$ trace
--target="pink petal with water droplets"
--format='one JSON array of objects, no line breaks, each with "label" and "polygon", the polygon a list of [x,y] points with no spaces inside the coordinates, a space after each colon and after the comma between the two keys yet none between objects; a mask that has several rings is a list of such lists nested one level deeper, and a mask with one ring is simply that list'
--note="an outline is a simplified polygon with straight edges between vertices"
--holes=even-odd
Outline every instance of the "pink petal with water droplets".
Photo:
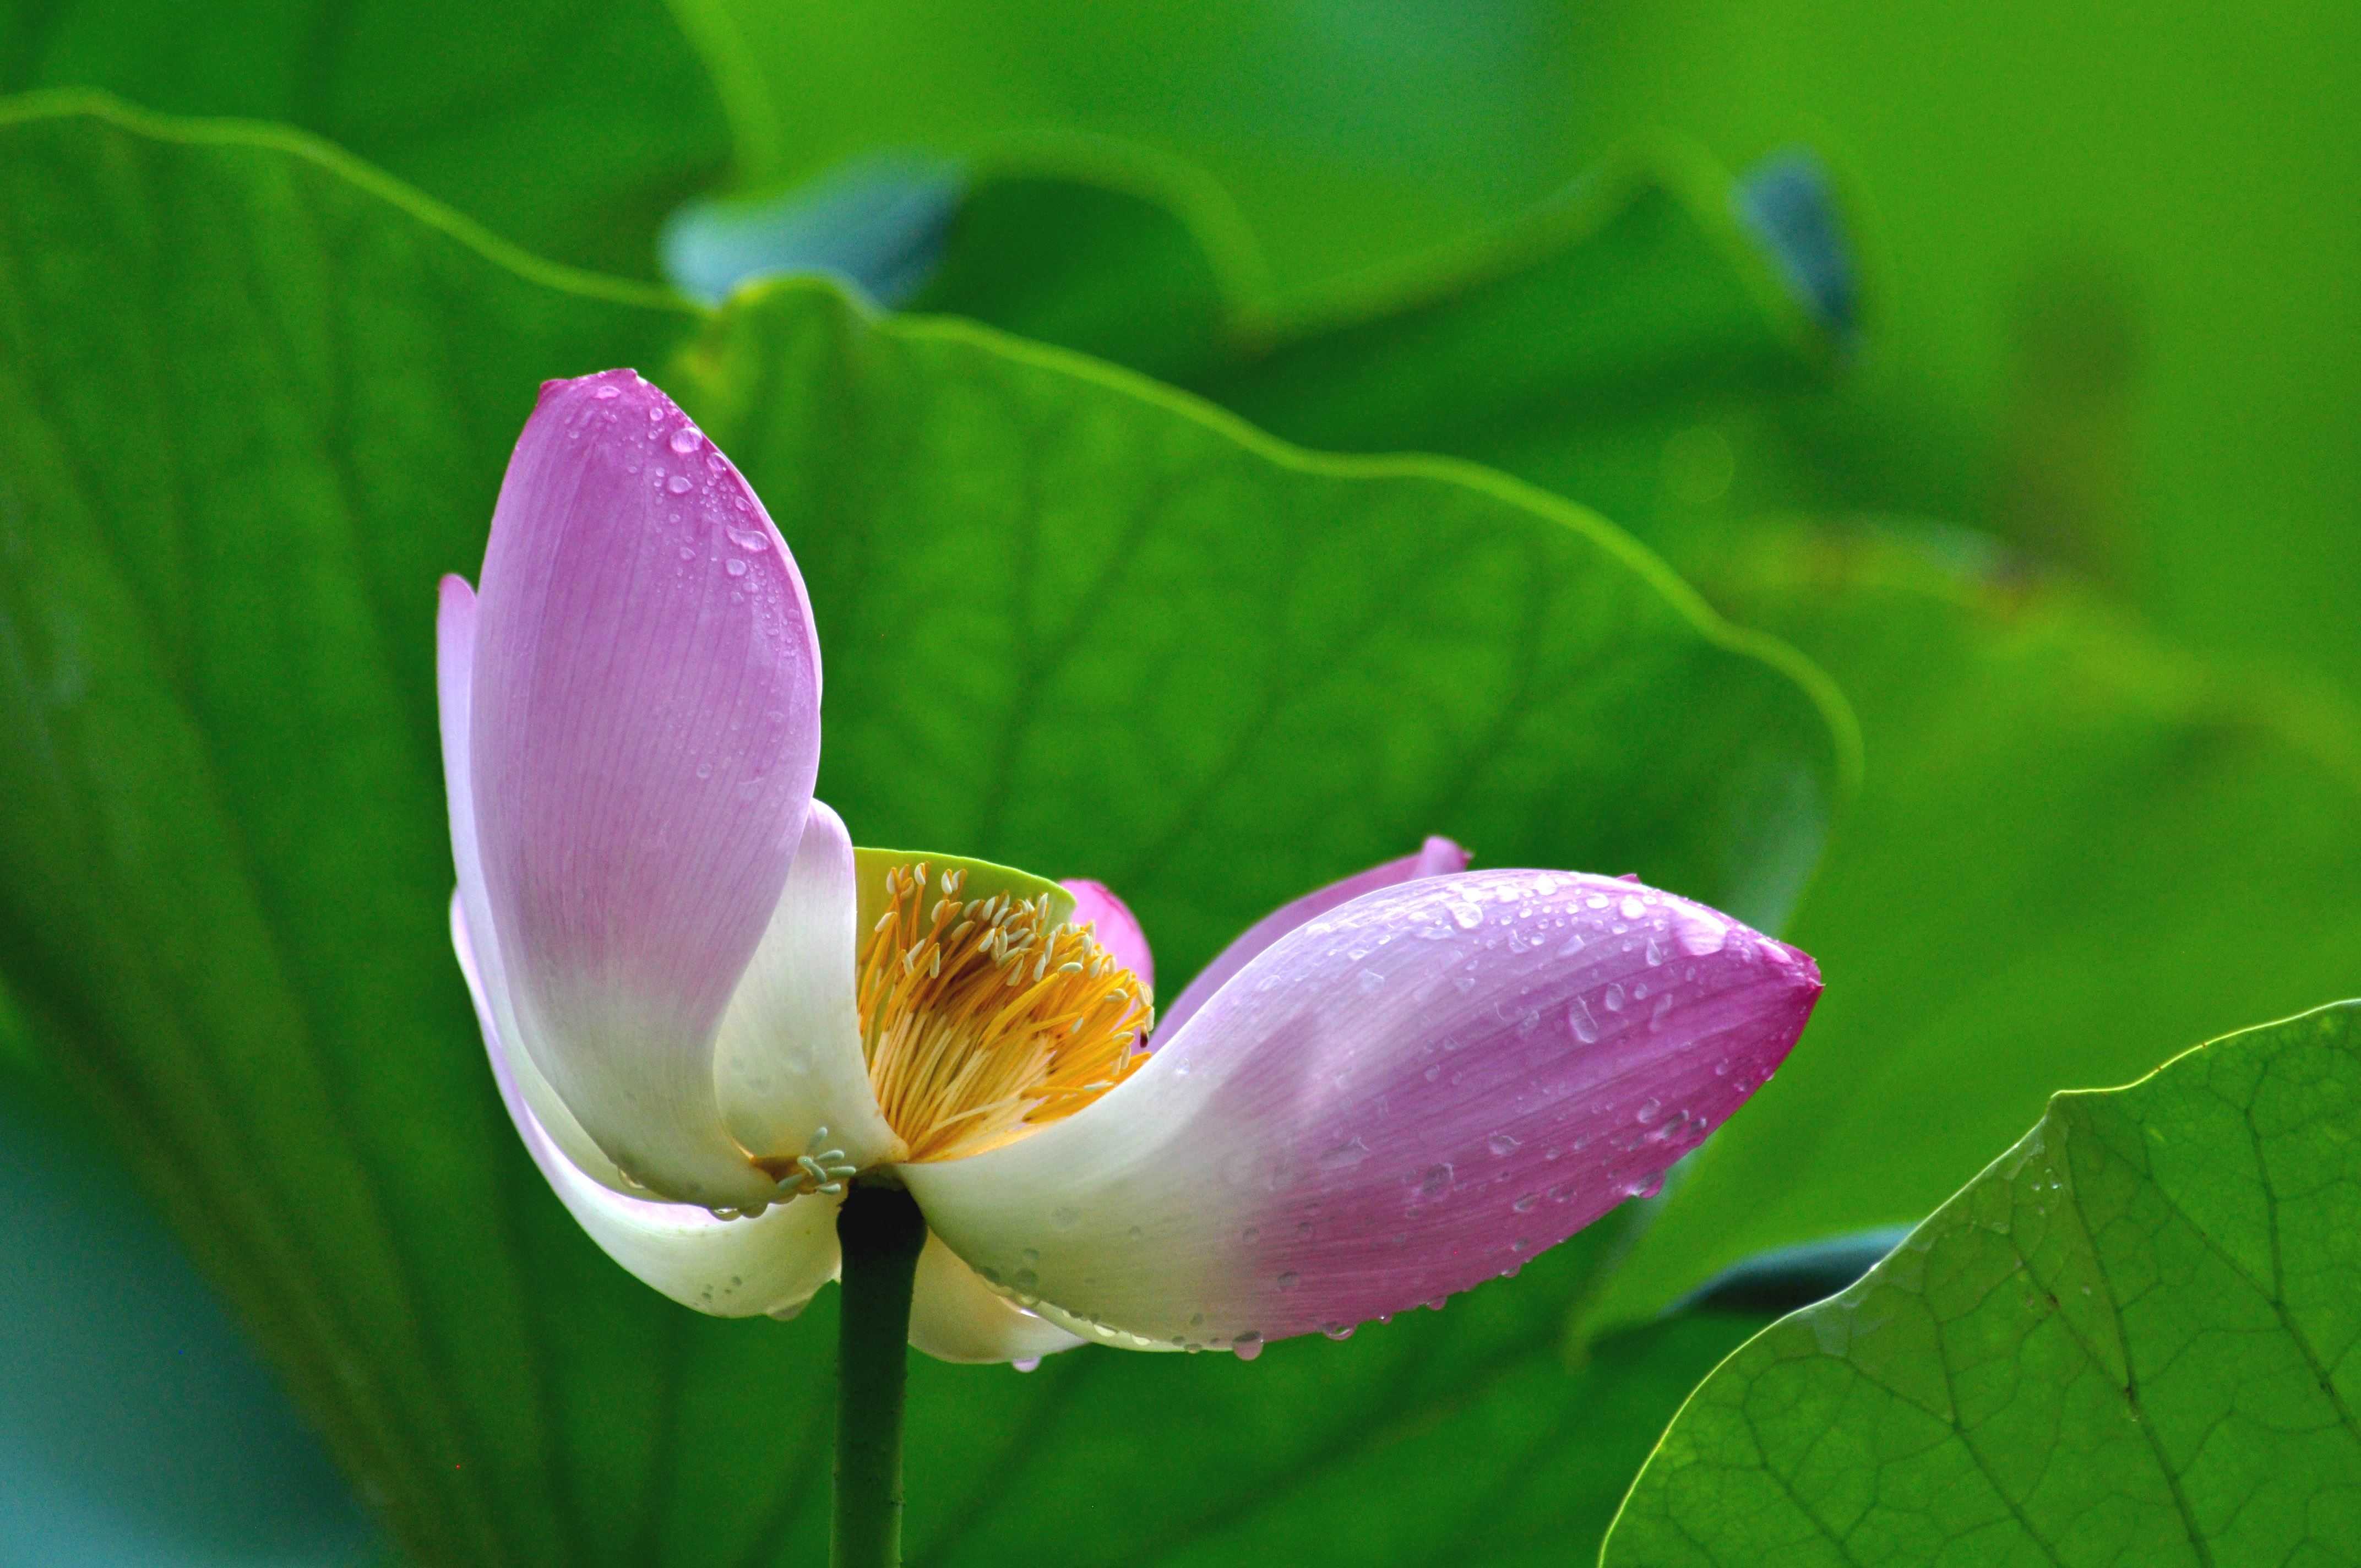
[{"label": "pink petal with water droplets", "polygon": [[818,752],[819,656],[802,581],[782,542],[744,480],[661,392],[628,370],[547,384],[512,457],[495,515],[476,611],[470,733],[473,818],[487,906],[522,1047],[586,1132],[620,1168],[671,1200],[732,1206],[764,1196],[770,1184],[727,1135],[714,1104],[711,1061],[716,1025],[775,905],[807,815]]},{"label": "pink petal with water droplets", "polygon": [[1244,966],[1290,931],[1322,914],[1363,894],[1418,879],[1464,871],[1468,852],[1448,838],[1430,835],[1417,853],[1383,863],[1297,898],[1255,923],[1225,948],[1159,1016],[1158,1039],[1170,1038],[1181,1025]]},{"label": "pink petal with water droplets", "polygon": [[1048,1317],[1109,1332],[1106,1342],[1246,1345],[1394,1313],[1508,1271],[1641,1191],[1736,1110],[1793,1047],[1821,987],[1811,959],[1690,902],[1606,876],[1492,870],[1427,879],[1367,894],[1291,930],[1234,976],[1140,1071],[1088,1108],[1023,1140],[967,1159],[899,1168],[937,1233],[981,1273]]},{"label": "pink petal with water droplets", "polygon": [[440,722],[456,883],[453,913],[455,941],[485,1023],[486,1042],[497,1058],[495,1066],[522,1093],[544,1133],[576,1168],[618,1192],[627,1186],[620,1171],[577,1124],[528,1056],[504,1056],[501,1037],[517,1038],[513,1009],[497,942],[493,939],[476,839],[471,771],[468,764],[473,651],[476,621],[475,596],[467,583],[455,575],[441,581],[437,628]]},{"label": "pink petal with water droplets", "polygon": [[1074,896],[1076,907],[1069,921],[1074,927],[1092,926],[1096,941],[1121,965],[1131,971],[1152,992],[1154,979],[1152,951],[1140,926],[1126,905],[1105,885],[1092,880],[1067,880],[1059,884]]}]

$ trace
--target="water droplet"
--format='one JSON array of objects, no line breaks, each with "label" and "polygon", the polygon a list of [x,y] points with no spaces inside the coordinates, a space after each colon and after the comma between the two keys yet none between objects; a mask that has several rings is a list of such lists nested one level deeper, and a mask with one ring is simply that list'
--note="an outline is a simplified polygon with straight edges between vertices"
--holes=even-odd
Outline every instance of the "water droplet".
[{"label": "water droplet", "polygon": [[1633,920],[1641,918],[1645,912],[1645,906],[1638,896],[1627,894],[1621,898],[1619,907],[1620,913],[1625,919]]},{"label": "water droplet", "polygon": [[1341,1341],[1351,1338],[1355,1331],[1355,1325],[1339,1322],[1328,1322],[1321,1325],[1321,1332],[1333,1340]]},{"label": "water droplet", "polygon": [[1385,975],[1373,970],[1362,970],[1357,978],[1358,988],[1365,994],[1373,993],[1381,988],[1385,982]]},{"label": "water droplet", "polygon": [[1568,1012],[1568,1021],[1578,1041],[1585,1044],[1596,1043],[1600,1036],[1599,1028],[1584,998],[1576,997]]},{"label": "water droplet", "polygon": [[1440,1311],[1446,1306],[1447,1297],[1440,1295],[1426,1300],[1423,1304],[1428,1310]]},{"label": "water droplet", "polygon": [[1444,1193],[1453,1184],[1454,1175],[1452,1165],[1446,1163],[1440,1163],[1428,1168],[1422,1177],[1418,1191],[1421,1197],[1432,1199]]},{"label": "water droplet", "polygon": [[684,561],[693,561],[697,554],[696,548],[692,545],[685,544],[679,547],[679,557]]},{"label": "water droplet", "polygon": [[1539,1201],[1539,1193],[1528,1192],[1516,1199],[1512,1204],[1512,1212],[1519,1213],[1528,1212],[1536,1206]]},{"label": "water droplet", "polygon": [[1490,1153],[1496,1157],[1505,1157],[1521,1146],[1521,1141],[1513,1136],[1506,1134],[1498,1134],[1489,1138],[1488,1145]]},{"label": "water droplet", "polygon": [[1455,923],[1464,929],[1475,929],[1482,924],[1482,910],[1473,903],[1455,902],[1445,905]]},{"label": "water droplet", "polygon": [[1371,1152],[1361,1138],[1356,1135],[1347,1143],[1328,1151],[1320,1157],[1318,1163],[1323,1169],[1338,1169],[1350,1168],[1367,1158]]},{"label": "water droplet", "polygon": [[1607,896],[1595,894],[1585,900],[1586,906],[1592,909],[1602,909],[1607,907],[1610,901]]},{"label": "water droplet", "polygon": [[1060,1206],[1053,1211],[1051,1217],[1053,1228],[1062,1232],[1073,1230],[1079,1223],[1081,1215],[1078,1210],[1070,1206]]},{"label": "water droplet", "polygon": [[674,476],[667,483],[667,488],[673,495],[686,495],[693,487],[693,481],[686,474]]},{"label": "water droplet", "polygon": [[743,559],[733,557],[725,561],[725,571],[730,577],[742,577],[748,571],[748,564]]},{"label": "water droplet", "polygon": [[1652,935],[1647,940],[1644,956],[1646,963],[1652,967],[1661,966],[1664,961],[1664,955],[1658,941]]},{"label": "water droplet", "polygon": [[709,762],[703,762],[698,764],[695,771],[697,777],[700,780],[707,780],[710,778],[713,773],[713,765]]},{"label": "water droplet", "polygon": [[674,452],[684,455],[696,451],[699,442],[699,433],[693,425],[685,424],[674,432],[669,440],[669,445]]},{"label": "water droplet", "polygon": [[1259,1355],[1263,1347],[1261,1336],[1258,1332],[1249,1331],[1235,1337],[1232,1343],[1232,1349],[1241,1361],[1251,1361]]},{"label": "water droplet", "polygon": [[1662,1190],[1664,1181],[1661,1174],[1653,1174],[1631,1181],[1624,1186],[1623,1190],[1628,1197],[1641,1199],[1653,1198]]},{"label": "water droplet", "polygon": [[1620,1012],[1626,1003],[1626,996],[1623,988],[1619,982],[1609,986],[1602,998],[1603,1004],[1609,1012]]},{"label": "water droplet", "polygon": [[1275,1284],[1278,1290],[1284,1292],[1293,1290],[1300,1282],[1300,1274],[1295,1271],[1282,1271],[1276,1278]]},{"label": "water droplet", "polygon": [[1577,933],[1569,937],[1566,942],[1558,948],[1556,956],[1560,958],[1572,958],[1580,952],[1585,945],[1585,938]]},{"label": "water droplet", "polygon": [[1635,1111],[1635,1120],[1642,1124],[1653,1122],[1661,1111],[1661,1103],[1657,1099],[1650,1098],[1642,1102]]},{"label": "water droplet", "polygon": [[593,396],[599,400],[609,400],[619,396],[620,389],[610,383],[598,386],[594,391]]},{"label": "water droplet", "polygon": [[1042,1358],[1036,1356],[1014,1360],[1011,1364],[1016,1371],[1022,1373],[1030,1373],[1037,1369]]},{"label": "water droplet", "polygon": [[1038,1284],[1038,1273],[1030,1268],[1021,1268],[1015,1273],[1011,1279],[1012,1287],[1020,1291],[1031,1291]]}]

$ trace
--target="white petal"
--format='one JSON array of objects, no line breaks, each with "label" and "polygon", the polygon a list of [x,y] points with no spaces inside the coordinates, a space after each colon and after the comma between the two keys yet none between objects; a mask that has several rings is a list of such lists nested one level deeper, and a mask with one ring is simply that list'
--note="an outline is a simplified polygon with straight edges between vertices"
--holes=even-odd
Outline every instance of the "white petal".
[{"label": "white petal", "polygon": [[715,1049],[716,1093],[725,1125],[741,1145],[759,1157],[819,1153],[809,1143],[817,1128],[826,1127],[828,1147],[844,1150],[848,1162],[863,1168],[896,1157],[901,1147],[880,1112],[867,1074],[857,1010],[858,884],[851,842],[840,817],[815,799],[774,914],[722,1020]]},{"label": "white petal", "polygon": [[723,1221],[702,1208],[634,1199],[600,1184],[571,1161],[543,1125],[522,1091],[513,1068],[524,1058],[503,1052],[456,898],[453,914],[455,938],[504,1103],[534,1160],[566,1208],[598,1245],[626,1270],[675,1301],[715,1316],[791,1315],[837,1272],[836,1201],[817,1195],[772,1205],[757,1217]]},{"label": "white petal", "polygon": [[917,1264],[909,1335],[909,1343],[939,1359],[955,1363],[991,1363],[1036,1359],[1080,1345],[1084,1341],[1000,1296],[930,1232]]}]

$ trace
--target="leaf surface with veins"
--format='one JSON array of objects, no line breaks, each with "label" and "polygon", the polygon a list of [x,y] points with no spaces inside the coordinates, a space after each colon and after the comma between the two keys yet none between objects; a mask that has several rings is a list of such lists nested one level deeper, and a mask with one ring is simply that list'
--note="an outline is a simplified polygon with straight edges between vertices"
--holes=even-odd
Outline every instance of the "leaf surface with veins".
[{"label": "leaf surface with veins", "polygon": [[2126,1089],[2059,1094],[2040,1124],[1851,1289],[1781,1321],[1735,1355],[1695,1393],[1635,1486],[1609,1541],[1605,1568],[1673,1568],[1691,1564],[2058,1564],[2323,1565],[2361,1559],[2361,1003],[2347,1003],[2211,1042]]}]

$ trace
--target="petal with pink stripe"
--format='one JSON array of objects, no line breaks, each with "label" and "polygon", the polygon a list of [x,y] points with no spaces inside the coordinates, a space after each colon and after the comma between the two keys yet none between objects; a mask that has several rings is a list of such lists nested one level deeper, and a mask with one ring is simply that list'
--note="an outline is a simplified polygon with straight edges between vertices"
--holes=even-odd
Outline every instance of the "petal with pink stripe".
[{"label": "petal with pink stripe", "polygon": [[1366,894],[1414,880],[1465,871],[1468,852],[1448,838],[1430,835],[1417,853],[1388,861],[1301,896],[1256,922],[1224,948],[1159,1015],[1158,1038],[1168,1038],[1246,964],[1289,932],[1322,914]]},{"label": "petal with pink stripe", "polygon": [[472,816],[488,914],[519,1044],[589,1137],[624,1172],[669,1199],[730,1207],[768,1197],[771,1184],[728,1135],[715,1104],[712,1065],[715,1028],[774,912],[804,826],[818,755],[819,655],[802,581],[776,531],[737,471],[660,391],[628,370],[547,384],[514,452],[495,515],[476,609],[469,738]]},{"label": "petal with pink stripe", "polygon": [[1400,1311],[1509,1270],[1657,1181],[1765,1080],[1796,1041],[1821,987],[1810,959],[1697,904],[1611,877],[1529,871],[1490,871],[1423,879],[1366,894],[1293,928],[1235,973],[1140,1070],[1090,1107],[1021,1141],[965,1159],[898,1168],[937,1234],[993,1284],[1106,1343],[1241,1347]]},{"label": "petal with pink stripe", "polygon": [[1103,883],[1084,879],[1061,881],[1060,884],[1076,901],[1068,923],[1074,927],[1090,927],[1094,938],[1120,966],[1131,971],[1152,995],[1154,981],[1152,951],[1139,923],[1123,901]]}]

